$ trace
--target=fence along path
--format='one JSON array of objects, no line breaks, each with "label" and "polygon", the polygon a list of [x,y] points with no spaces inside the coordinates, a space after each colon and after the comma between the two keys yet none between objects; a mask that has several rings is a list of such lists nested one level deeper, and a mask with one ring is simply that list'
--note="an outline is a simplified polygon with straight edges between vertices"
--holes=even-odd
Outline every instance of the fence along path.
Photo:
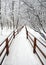
[{"label": "fence along path", "polygon": [[[12,64],[17,65],[41,65],[41,64],[37,56],[32,52],[33,50],[32,45],[31,47],[30,42],[26,39],[26,35],[25,26],[21,31],[15,38],[12,43],[10,47],[10,52],[8,56],[4,61],[3,65],[14,65]],[[38,64],[38,62],[39,62],[39,63]]]},{"label": "fence along path", "polygon": [[[33,53],[37,55],[42,65],[46,65],[46,42],[45,44],[41,41],[35,36],[33,36],[35,35],[30,32],[29,31],[27,28],[28,27],[24,27],[26,28],[27,39],[30,41],[32,48],[33,46]],[[34,31],[34,33],[35,33],[35,32]],[[40,47],[41,47],[41,48],[40,49]],[[43,51],[43,49],[44,49],[44,50]]]},{"label": "fence along path", "polygon": [[2,42],[0,45],[0,48],[2,48],[3,43],[4,45],[4,46],[0,53],[1,60],[0,61],[0,65],[2,65],[3,62],[7,54],[7,56],[8,56],[10,52],[9,49],[10,46],[12,42],[15,37],[21,30],[24,26],[22,26],[16,30],[13,30],[7,38],[3,41]]},{"label": "fence along path", "polygon": [[[3,65],[12,65],[15,64],[15,65],[44,65],[43,61],[41,59],[38,54],[36,53],[36,38],[34,37],[34,39],[31,38],[31,36],[29,35],[30,33],[28,32],[28,30],[26,29],[26,33],[25,30],[23,29],[22,28],[25,26],[23,26],[19,29],[20,32],[20,29],[22,29],[22,31],[18,34],[18,36],[15,37],[15,35],[14,34],[15,32],[13,33],[13,39],[14,37],[16,38],[13,41],[11,45],[11,48],[10,51],[8,52],[8,54],[6,53],[7,55],[9,56],[5,59],[5,61],[4,61]],[[30,45],[29,41],[27,40],[28,39],[28,36],[31,38],[31,40],[33,41],[33,45],[32,45],[32,42],[31,45]],[[40,51],[45,58],[46,60],[46,55],[41,50],[39,47],[38,48]],[[26,35],[27,35],[27,39],[26,39]],[[46,48],[46,46],[42,44]],[[36,54],[38,55],[36,56]],[[10,60],[12,61],[10,62]],[[36,53],[36,54],[33,53]],[[28,32],[28,33],[27,33]],[[32,46],[31,45],[32,45]],[[9,55],[8,55],[9,54]],[[38,59],[39,58],[39,59]],[[34,61],[33,61],[34,60]]]}]

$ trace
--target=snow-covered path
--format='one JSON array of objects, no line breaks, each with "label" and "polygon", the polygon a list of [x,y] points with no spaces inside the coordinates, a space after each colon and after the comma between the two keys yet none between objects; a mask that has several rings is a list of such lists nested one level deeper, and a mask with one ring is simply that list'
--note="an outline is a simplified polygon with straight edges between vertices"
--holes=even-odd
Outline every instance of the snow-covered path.
[{"label": "snow-covered path", "polygon": [[16,36],[11,45],[9,51],[9,55],[7,56],[6,57],[3,63],[3,65],[41,65],[41,64],[37,56],[35,55],[37,54],[33,54],[33,49],[31,45],[30,46],[30,42],[26,39],[26,35],[25,31],[26,33],[25,28],[23,28],[20,33]]}]

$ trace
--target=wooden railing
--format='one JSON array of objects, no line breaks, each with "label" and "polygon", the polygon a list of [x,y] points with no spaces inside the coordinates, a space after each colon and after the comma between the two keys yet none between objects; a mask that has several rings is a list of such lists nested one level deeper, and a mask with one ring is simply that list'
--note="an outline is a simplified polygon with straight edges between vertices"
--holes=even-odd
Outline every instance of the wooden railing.
[{"label": "wooden railing", "polygon": [[[46,54],[41,50],[43,49],[39,49],[41,48],[37,45],[37,40],[46,50],[46,45],[44,44],[32,34],[27,30],[27,27],[25,27],[26,29],[26,36],[29,41],[30,41],[31,45],[33,48],[33,53],[35,53],[38,57],[40,61],[42,64],[43,65],[44,65],[44,63],[36,50],[36,47],[38,49],[46,61]],[[31,36],[33,36],[34,39],[33,40]],[[31,43],[31,41],[32,41],[32,42]],[[32,43],[33,43],[33,44],[32,45]]]},{"label": "wooden railing", "polygon": [[[3,44],[5,43],[5,45],[4,48],[1,50],[0,57],[3,55],[3,57],[2,60],[1,60],[0,65],[2,65],[3,62],[5,58],[6,55],[8,56],[8,54],[10,53],[9,48],[12,42],[15,37],[22,29],[24,26],[22,26],[15,31],[15,30],[10,33],[10,35],[0,44],[0,49]],[[4,51],[6,52],[4,53]],[[3,53],[5,54],[3,55]],[[6,51],[5,51],[6,50]]]}]

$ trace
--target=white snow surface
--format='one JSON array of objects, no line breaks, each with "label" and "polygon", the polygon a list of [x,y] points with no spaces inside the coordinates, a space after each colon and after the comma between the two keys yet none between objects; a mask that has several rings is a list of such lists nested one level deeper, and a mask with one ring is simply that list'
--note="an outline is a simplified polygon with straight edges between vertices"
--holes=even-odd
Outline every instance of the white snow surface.
[{"label": "white snow surface", "polygon": [[[46,45],[46,40],[37,32],[36,32],[28,26],[26,26],[28,31],[35,37],[39,40],[44,44]],[[45,35],[46,37],[46,34]]]},{"label": "white snow surface", "polygon": [[20,33],[16,36],[11,45],[9,51],[9,55],[5,57],[5,59],[2,65],[41,65],[41,63],[36,55],[37,54],[33,54],[33,49],[31,45],[30,46],[30,42],[26,39],[26,33],[25,28],[23,28]]},{"label": "white snow surface", "polygon": [[2,31],[0,27],[0,43],[1,45],[2,41],[6,40],[4,39],[8,37],[7,36],[14,30],[12,29],[7,29],[5,26]]},{"label": "white snow surface", "polygon": [[[12,42],[12,43],[9,49],[9,55],[5,57],[4,61],[2,65],[14,65],[12,64],[17,65],[42,65],[38,58],[36,54],[33,53],[33,49],[30,43],[26,38],[26,35],[25,26],[15,38]],[[37,35],[36,32],[35,32],[31,29],[28,27],[27,28],[28,30],[37,37],[38,37],[38,40],[40,36],[37,32]],[[37,45],[41,48],[39,49],[43,49],[42,50],[46,55],[46,50],[45,52],[46,48],[44,48],[37,40]],[[39,54],[41,58],[44,63],[44,65],[46,65],[46,61],[37,48],[36,49]],[[1,60],[3,56],[0,58],[0,60]],[[5,35],[7,36],[6,33]],[[10,30],[9,29],[9,31],[10,31]],[[9,32],[9,34],[10,34],[10,33]],[[33,37],[32,36],[32,38],[33,38]],[[1,51],[1,50],[0,49],[0,51]],[[5,51],[6,53],[6,50]]]}]

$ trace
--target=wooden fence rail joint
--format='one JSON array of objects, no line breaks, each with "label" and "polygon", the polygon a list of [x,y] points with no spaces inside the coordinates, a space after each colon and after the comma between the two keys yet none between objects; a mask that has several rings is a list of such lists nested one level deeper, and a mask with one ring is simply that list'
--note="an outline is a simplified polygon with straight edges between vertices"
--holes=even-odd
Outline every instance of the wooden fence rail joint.
[{"label": "wooden fence rail joint", "polygon": [[34,36],[34,44],[33,53],[36,53],[36,38]]},{"label": "wooden fence rail joint", "polygon": [[8,41],[9,43],[8,38],[6,38],[6,53],[8,57],[9,52],[9,48],[8,43]]},{"label": "wooden fence rail joint", "polygon": [[15,38],[15,31],[13,31],[13,38]]}]

